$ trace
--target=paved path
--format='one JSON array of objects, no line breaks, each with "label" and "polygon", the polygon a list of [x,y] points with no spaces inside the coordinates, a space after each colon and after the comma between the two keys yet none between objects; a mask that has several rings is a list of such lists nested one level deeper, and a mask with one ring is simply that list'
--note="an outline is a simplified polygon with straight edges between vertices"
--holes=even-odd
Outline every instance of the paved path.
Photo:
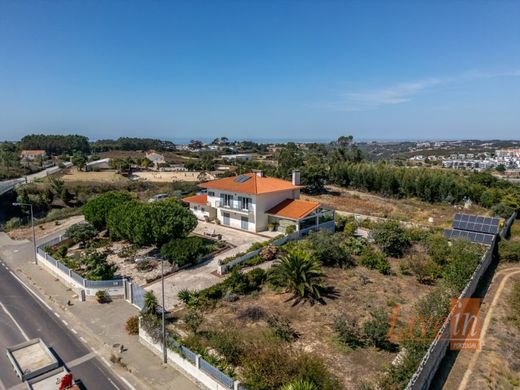
[{"label": "paved path", "polygon": [[[175,273],[166,278],[165,283],[165,307],[170,310],[180,303],[178,296],[178,292],[184,289],[195,290],[199,290],[207,288],[223,280],[224,279],[216,274],[217,266],[219,260],[229,257],[241,252],[245,252],[253,243],[265,241],[269,239],[266,237],[209,223],[200,222],[194,232],[199,234],[212,233],[222,234],[222,239],[236,246],[236,247],[221,253],[205,263]],[[158,281],[145,288],[154,292],[157,297],[161,297],[161,280]]]}]

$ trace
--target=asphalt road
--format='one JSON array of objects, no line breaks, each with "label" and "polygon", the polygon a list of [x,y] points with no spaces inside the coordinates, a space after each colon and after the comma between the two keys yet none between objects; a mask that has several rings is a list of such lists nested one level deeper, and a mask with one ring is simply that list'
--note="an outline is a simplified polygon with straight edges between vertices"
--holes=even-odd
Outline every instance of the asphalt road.
[{"label": "asphalt road", "polygon": [[75,379],[79,379],[87,389],[97,390],[124,389],[128,388],[99,360],[100,359],[79,340],[56,315],[23,286],[11,273],[11,271],[0,265],[0,383],[0,389],[8,389],[20,383],[5,353],[5,348],[32,338],[41,338],[72,373]]}]

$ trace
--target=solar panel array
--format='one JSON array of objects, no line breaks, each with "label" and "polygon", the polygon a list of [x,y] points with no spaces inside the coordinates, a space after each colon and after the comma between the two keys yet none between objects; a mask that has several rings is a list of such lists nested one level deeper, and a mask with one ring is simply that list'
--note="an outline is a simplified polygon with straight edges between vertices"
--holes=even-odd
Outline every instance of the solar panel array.
[{"label": "solar panel array", "polygon": [[487,217],[464,214],[459,213],[455,215],[453,223],[453,229],[476,232],[487,234],[498,234],[499,232],[500,219],[498,218]]},{"label": "solar panel array", "polygon": [[232,181],[239,183],[243,183],[251,178],[249,175],[241,175],[237,177]]},{"label": "solar panel array", "polygon": [[479,243],[487,245],[491,245],[495,236],[495,235],[468,231],[462,230],[458,230],[446,229],[444,232],[444,236],[449,239],[455,239],[459,238],[468,240],[472,242]]}]

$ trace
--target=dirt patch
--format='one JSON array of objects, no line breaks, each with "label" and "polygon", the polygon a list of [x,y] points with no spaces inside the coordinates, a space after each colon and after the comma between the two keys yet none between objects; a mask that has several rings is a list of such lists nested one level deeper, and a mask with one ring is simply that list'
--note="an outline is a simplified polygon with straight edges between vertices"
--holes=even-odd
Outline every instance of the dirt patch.
[{"label": "dirt patch", "polygon": [[[69,218],[58,221],[54,221],[41,224],[35,226],[35,234],[37,240],[41,239],[60,230],[65,229],[75,224],[84,220],[84,216],[74,216]],[[32,238],[32,230],[30,226],[23,228],[15,229],[8,232],[9,237],[13,239],[20,240],[24,239],[31,240]]]},{"label": "dirt patch", "polygon": [[[177,181],[196,182],[200,181],[199,176],[202,172],[136,172],[132,175],[140,180],[155,182],[170,182]],[[212,180],[216,178],[209,174],[205,174],[205,180]]]},{"label": "dirt patch", "polygon": [[129,180],[120,175],[115,171],[87,172],[80,171],[76,169],[71,169],[64,172],[60,177],[63,181],[68,182],[101,182],[105,183],[120,182],[124,182]]},{"label": "dirt patch", "polygon": [[[398,199],[388,198],[359,191],[332,186],[328,186],[329,193],[316,196],[303,195],[302,198],[317,201],[341,211],[377,217],[390,218],[427,225],[441,227],[450,227],[452,219],[455,213],[460,212],[481,215],[489,215],[490,211],[474,204],[465,210],[461,205],[438,204],[431,204],[415,199]],[[433,218],[433,222],[429,223],[429,218]]]}]

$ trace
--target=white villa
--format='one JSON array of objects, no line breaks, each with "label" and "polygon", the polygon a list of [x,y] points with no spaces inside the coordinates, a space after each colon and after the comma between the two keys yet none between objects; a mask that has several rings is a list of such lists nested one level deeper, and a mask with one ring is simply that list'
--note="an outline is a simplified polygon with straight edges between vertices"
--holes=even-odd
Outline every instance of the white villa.
[{"label": "white villa", "polygon": [[287,226],[294,225],[297,231],[320,227],[327,222],[334,222],[334,211],[323,207],[319,202],[300,200],[300,192],[301,188],[299,171],[293,172],[291,181],[263,176],[261,171],[211,181],[198,185],[208,192],[182,199],[189,204],[190,209],[199,220],[217,220],[223,225],[254,232],[264,231],[273,225],[283,232]]}]

